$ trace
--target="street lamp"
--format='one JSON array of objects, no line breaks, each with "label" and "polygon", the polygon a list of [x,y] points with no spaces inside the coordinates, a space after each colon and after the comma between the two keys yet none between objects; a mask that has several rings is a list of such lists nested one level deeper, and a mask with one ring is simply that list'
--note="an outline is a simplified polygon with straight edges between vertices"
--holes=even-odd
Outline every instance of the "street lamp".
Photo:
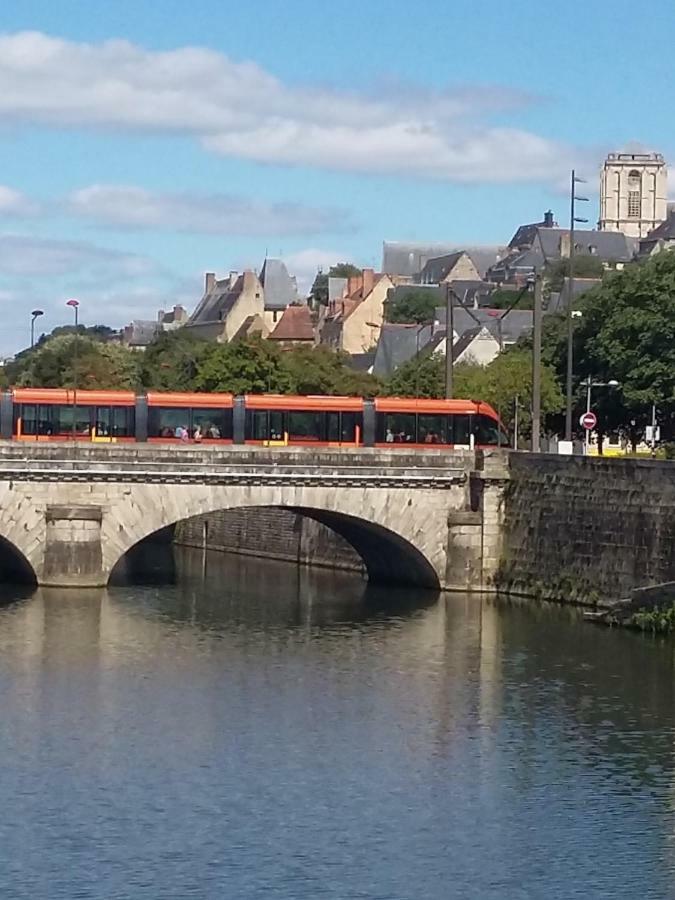
[{"label": "street lamp", "polygon": [[573,335],[572,304],[574,289],[574,260],[575,248],[574,229],[575,223],[587,223],[588,219],[576,217],[576,202],[588,202],[588,198],[576,195],[576,184],[585,183],[585,179],[578,177],[572,169],[570,188],[570,226],[569,233],[570,237],[567,317],[567,356],[565,441],[572,441],[573,380]]},{"label": "street lamp", "polygon": [[[606,382],[594,382],[589,374],[586,380],[581,382],[581,386],[586,388],[586,414],[591,413],[591,405],[592,389],[596,387],[609,387],[614,388],[618,387],[620,383],[616,380],[612,379]],[[590,445],[590,435],[591,429],[587,428],[585,441],[586,455],[589,455]]]},{"label": "street lamp", "polygon": [[77,392],[77,383],[78,377],[77,373],[78,361],[77,354],[78,348],[77,339],[78,319],[79,301],[73,298],[66,301],[66,305],[74,310],[74,314],[75,336],[73,350],[73,393],[72,416],[72,440],[76,441],[76,420],[77,410],[76,406]]},{"label": "street lamp", "polygon": [[31,335],[30,344],[31,350],[34,346],[34,332],[35,320],[39,317],[45,314],[41,309],[36,309],[31,312]]}]

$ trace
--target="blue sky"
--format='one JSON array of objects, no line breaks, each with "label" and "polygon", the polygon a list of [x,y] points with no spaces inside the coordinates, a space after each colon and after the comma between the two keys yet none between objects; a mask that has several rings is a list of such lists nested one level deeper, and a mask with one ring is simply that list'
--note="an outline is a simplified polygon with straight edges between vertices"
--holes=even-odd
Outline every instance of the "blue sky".
[{"label": "blue sky", "polygon": [[26,344],[30,309],[41,307],[47,331],[67,318],[65,298],[80,298],[83,322],[119,325],[180,301],[192,308],[199,298],[204,272],[260,265],[265,254],[282,255],[304,284],[320,266],[342,258],[378,267],[382,240],[444,241],[470,245],[506,243],[519,222],[537,220],[549,206],[566,221],[565,183],[572,165],[588,174],[590,197],[596,199],[598,168],[606,151],[639,145],[675,157],[675,129],[668,102],[674,86],[675,15],[641,16],[634,2],[601,0],[556,4],[519,0],[419,0],[415,5],[392,0],[344,0],[331,4],[294,0],[232,3],[221,0],[117,0],[114,4],[100,0],[13,0],[0,19],[0,309],[0,355]]}]

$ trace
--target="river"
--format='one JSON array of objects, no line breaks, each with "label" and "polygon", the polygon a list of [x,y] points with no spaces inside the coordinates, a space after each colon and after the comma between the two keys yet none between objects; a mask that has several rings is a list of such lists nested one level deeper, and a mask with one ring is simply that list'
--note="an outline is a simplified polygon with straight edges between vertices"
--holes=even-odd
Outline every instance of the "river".
[{"label": "river", "polygon": [[67,592],[0,587],[0,896],[13,900],[152,900],[288,898],[294,900],[446,900],[450,898],[675,898],[675,799],[673,643],[584,625],[571,610],[421,592],[366,589],[356,575],[296,569],[282,564],[188,553],[180,553],[177,583]]}]

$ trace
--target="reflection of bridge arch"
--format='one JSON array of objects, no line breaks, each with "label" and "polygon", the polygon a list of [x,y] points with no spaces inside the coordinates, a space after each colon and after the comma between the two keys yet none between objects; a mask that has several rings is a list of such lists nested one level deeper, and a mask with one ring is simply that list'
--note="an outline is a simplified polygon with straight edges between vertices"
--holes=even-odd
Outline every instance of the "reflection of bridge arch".
[{"label": "reflection of bridge arch", "polygon": [[36,583],[37,579],[36,574],[30,562],[17,546],[6,538],[0,535],[0,582]]},{"label": "reflection of bridge arch", "polygon": [[[370,580],[377,583],[388,583],[415,585],[436,589],[440,588],[440,580],[430,561],[405,537],[390,528],[360,517],[333,510],[295,506],[286,508],[295,513],[313,519],[333,531],[350,544],[363,561]],[[110,573],[140,544],[136,541],[111,566]],[[178,521],[165,523],[159,530],[192,517],[183,515]],[[221,507],[206,512],[218,512],[238,507]],[[269,507],[263,503],[247,509],[264,509]],[[141,538],[152,537],[156,530]]]}]

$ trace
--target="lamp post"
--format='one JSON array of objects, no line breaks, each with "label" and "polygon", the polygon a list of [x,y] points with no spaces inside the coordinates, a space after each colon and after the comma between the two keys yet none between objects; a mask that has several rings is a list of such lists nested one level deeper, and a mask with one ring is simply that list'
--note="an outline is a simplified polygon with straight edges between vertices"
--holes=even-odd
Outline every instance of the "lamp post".
[{"label": "lamp post", "polygon": [[572,305],[574,290],[574,265],[575,245],[574,230],[575,223],[587,223],[588,219],[576,217],[576,202],[588,202],[588,198],[576,195],[576,185],[586,181],[578,176],[572,169],[570,188],[570,225],[569,234],[570,238],[568,292],[566,316],[567,320],[567,355],[565,441],[572,441],[573,380],[573,332]]},{"label": "lamp post", "polygon": [[30,344],[31,350],[34,346],[34,334],[35,320],[41,316],[45,314],[41,309],[36,309],[31,312],[31,333]]},{"label": "lamp post", "polygon": [[73,298],[66,301],[66,305],[74,310],[75,337],[73,351],[73,393],[72,416],[72,438],[75,443],[76,437],[76,421],[77,409],[76,402],[77,398],[78,364],[78,348],[77,339],[78,319],[79,301]]},{"label": "lamp post", "polygon": [[[592,389],[596,387],[608,387],[615,388],[619,386],[619,381],[612,379],[606,382],[594,382],[590,374],[585,381],[581,382],[581,385],[586,388],[586,413],[591,413]],[[590,445],[590,435],[591,429],[586,429],[585,445],[586,455],[589,455]]]}]

